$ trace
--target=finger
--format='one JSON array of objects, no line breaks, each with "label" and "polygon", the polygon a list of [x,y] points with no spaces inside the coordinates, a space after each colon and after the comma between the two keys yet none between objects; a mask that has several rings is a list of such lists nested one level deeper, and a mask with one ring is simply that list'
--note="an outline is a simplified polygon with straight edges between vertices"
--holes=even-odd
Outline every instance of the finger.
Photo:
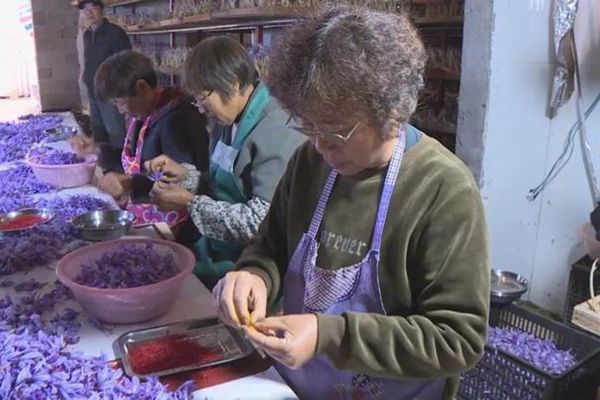
[{"label": "finger", "polygon": [[267,300],[267,296],[265,292],[261,290],[253,290],[250,297],[251,301],[251,307],[252,311],[250,317],[254,323],[255,322],[260,321],[264,319],[266,315]]},{"label": "finger", "polygon": [[222,294],[223,283],[224,279],[220,279],[214,287],[212,291],[212,303],[215,308],[218,309],[220,304],[220,301]]},{"label": "finger", "polygon": [[165,159],[164,158],[160,158],[162,159],[159,159],[154,167],[155,169],[155,171],[163,171],[166,166],[167,163]]},{"label": "finger", "polygon": [[236,312],[235,307],[233,300],[235,285],[235,279],[230,276],[225,275],[225,280],[222,291],[219,307],[223,314],[233,322],[235,326],[239,327],[240,323]]},{"label": "finger", "polygon": [[224,323],[232,326],[237,327],[237,324],[230,318],[228,314],[224,313],[220,306],[222,299],[223,293],[223,289],[225,282],[225,278],[222,278],[213,289],[213,300],[212,298],[213,305],[217,311],[217,315],[220,320]]},{"label": "finger", "polygon": [[289,331],[289,326],[286,322],[287,316],[277,316],[275,317],[270,317],[256,322],[254,326],[262,331],[270,330],[271,331]]},{"label": "finger", "polygon": [[248,340],[252,343],[255,348],[260,350],[262,352],[267,354],[271,357],[277,360],[282,363],[290,357],[287,353],[283,352],[272,351],[268,351],[261,347],[256,343],[248,338]]},{"label": "finger", "polygon": [[163,161],[164,156],[160,156],[156,157],[153,159],[146,162],[145,165],[146,170],[150,171],[151,172],[156,172],[161,170],[165,162]]},{"label": "finger", "polygon": [[250,315],[248,307],[249,306],[248,302],[251,289],[251,282],[247,279],[236,279],[234,291],[233,301],[236,309],[236,313],[242,325],[249,325],[249,315]]},{"label": "finger", "polygon": [[265,335],[262,331],[257,329],[255,330],[246,328],[245,330],[249,338],[258,346],[269,352],[281,353],[286,352],[287,346],[288,341],[286,337],[281,338],[277,336],[273,335]]},{"label": "finger", "polygon": [[171,186],[172,185],[168,182],[165,182],[161,180],[155,183],[158,190],[163,191],[164,191],[168,190]]},{"label": "finger", "polygon": [[177,182],[177,178],[173,175],[165,174],[164,173],[160,180],[161,182],[168,183],[175,183]]}]

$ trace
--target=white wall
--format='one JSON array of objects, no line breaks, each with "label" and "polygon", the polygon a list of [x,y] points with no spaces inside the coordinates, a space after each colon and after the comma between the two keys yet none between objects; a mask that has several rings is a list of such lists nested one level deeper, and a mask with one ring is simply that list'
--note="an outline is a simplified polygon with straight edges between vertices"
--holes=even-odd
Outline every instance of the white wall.
[{"label": "white wall", "polygon": [[[552,71],[551,14],[553,1],[494,0],[494,29],[492,40],[490,95],[484,140],[485,151],[482,168],[482,193],[487,215],[492,247],[492,264],[494,268],[504,268],[522,274],[530,279],[529,300],[552,311],[561,312],[566,292],[570,265],[584,254],[577,232],[578,227],[588,220],[592,206],[578,141],[570,163],[537,200],[531,203],[526,197],[529,189],[537,185],[562,149],[564,140],[570,127],[576,120],[575,104],[573,99],[559,111],[558,116],[551,120],[546,115]],[[600,2],[596,0],[580,0],[576,31],[583,73],[583,88],[585,109],[600,91]],[[590,117],[588,126],[596,170],[600,175],[600,108]],[[539,10],[531,5],[536,3],[540,5]]]}]

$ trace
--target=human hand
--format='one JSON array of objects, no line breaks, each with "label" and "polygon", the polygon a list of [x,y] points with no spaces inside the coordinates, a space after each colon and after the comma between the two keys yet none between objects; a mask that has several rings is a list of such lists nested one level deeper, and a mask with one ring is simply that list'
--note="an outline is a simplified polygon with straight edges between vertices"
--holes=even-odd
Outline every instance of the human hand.
[{"label": "human hand", "polygon": [[314,357],[317,345],[318,331],[318,326],[316,314],[293,314],[287,315],[270,317],[254,323],[253,327],[244,327],[247,336],[255,345],[263,350],[273,358],[289,368],[294,369],[299,368]]},{"label": "human hand", "polygon": [[266,313],[267,299],[267,288],[265,282],[259,275],[246,271],[229,271],[217,284],[213,289],[213,303],[218,311],[219,318],[225,323],[237,328],[254,325],[265,317]]},{"label": "human hand", "polygon": [[176,210],[184,208],[193,200],[194,195],[190,192],[174,183],[165,182],[161,180],[154,183],[153,187],[150,193],[150,198],[154,204],[155,204],[162,210]]},{"label": "human hand", "polygon": [[76,135],[68,138],[68,143],[71,147],[72,151],[81,156],[91,154],[96,152],[97,147],[92,138],[81,135]]},{"label": "human hand", "polygon": [[119,173],[113,172],[108,172],[99,179],[98,184],[99,189],[109,194],[120,204],[124,202],[128,196],[131,188],[131,178],[127,175]]},{"label": "human hand", "polygon": [[160,172],[164,173],[161,180],[167,182],[174,183],[183,181],[187,175],[187,169],[182,165],[173,160],[169,157],[165,155],[161,155],[151,160],[145,162],[144,166],[147,171],[151,173]]}]

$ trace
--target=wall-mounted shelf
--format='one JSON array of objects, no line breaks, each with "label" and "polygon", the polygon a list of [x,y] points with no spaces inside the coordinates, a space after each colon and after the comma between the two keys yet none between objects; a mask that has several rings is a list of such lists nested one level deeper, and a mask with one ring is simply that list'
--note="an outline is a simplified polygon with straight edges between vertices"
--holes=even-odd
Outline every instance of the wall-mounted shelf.
[{"label": "wall-mounted shelf", "polygon": [[256,8],[236,9],[215,11],[181,18],[172,18],[156,22],[148,25],[140,26],[129,26],[124,28],[128,33],[133,35],[146,34],[157,34],[192,31],[197,30],[225,29],[238,27],[240,29],[247,27],[249,29],[261,25],[272,25],[281,26],[293,23],[297,18],[310,15],[316,11],[312,8],[290,7],[254,7]]},{"label": "wall-mounted shelf", "polygon": [[266,6],[262,7],[241,8],[213,11],[212,14],[212,18],[217,19],[246,19],[253,18],[257,19],[268,18],[280,18],[303,17],[314,15],[317,11],[317,9],[310,7],[294,7],[272,6]]},{"label": "wall-mounted shelf", "polygon": [[[122,6],[149,1],[151,0],[112,0],[114,1],[109,0],[105,0],[104,2],[105,6],[109,7]],[[69,3],[73,6],[77,6],[78,4],[78,0],[74,0]]]},{"label": "wall-mounted shelf", "polygon": [[[140,21],[140,25],[132,25],[123,27],[135,43],[166,43],[167,38],[153,35],[167,35],[170,48],[181,47],[191,47],[208,32],[236,32],[241,41],[259,44],[263,42],[263,34],[267,29],[285,27],[293,24],[299,19],[313,16],[319,13],[318,7],[300,7],[268,6],[214,10],[184,17],[174,17],[178,2],[183,0],[104,0],[107,7],[125,6],[130,5],[133,12],[119,14],[123,21]],[[421,99],[427,99],[427,105],[432,109],[449,113],[451,122],[446,126],[426,117],[422,122],[430,126],[421,126],[425,132],[437,138],[453,151],[456,133],[452,127],[455,119],[456,101],[451,99],[447,94],[457,92],[461,76],[459,58],[442,55],[430,58],[431,65],[425,71],[427,86],[424,90]],[[463,8],[462,0],[406,0],[411,3],[412,20],[425,37],[428,48],[452,49],[460,48],[462,42]],[[134,8],[137,3],[157,3],[161,1],[169,4],[168,12],[162,20],[148,15],[136,14]],[[173,68],[157,66],[156,71],[164,75],[170,76],[172,85],[181,74],[181,68]],[[157,57],[155,62],[162,63],[161,58]],[[220,6],[225,6],[227,2],[220,2]],[[166,8],[162,3],[161,13]]]},{"label": "wall-mounted shelf", "polygon": [[266,28],[284,27],[295,22],[295,19],[282,19],[278,20],[263,20],[243,21],[221,20],[217,21],[213,20],[203,24],[198,24],[178,25],[169,27],[152,29],[148,29],[136,27],[126,27],[125,30],[129,35],[147,35],[164,34],[182,32],[209,31],[236,31],[251,30],[255,29],[259,26]]}]

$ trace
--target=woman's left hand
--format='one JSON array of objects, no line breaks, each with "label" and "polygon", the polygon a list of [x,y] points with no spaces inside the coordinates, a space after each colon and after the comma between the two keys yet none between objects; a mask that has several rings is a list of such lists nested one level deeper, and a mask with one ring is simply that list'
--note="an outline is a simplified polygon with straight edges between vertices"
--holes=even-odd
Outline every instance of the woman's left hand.
[{"label": "woman's left hand", "polygon": [[288,315],[270,317],[254,323],[253,327],[245,327],[244,329],[249,339],[256,345],[262,349],[272,357],[284,365],[292,369],[297,369],[313,358],[316,350],[318,331],[317,317],[313,314],[294,314]]},{"label": "woman's left hand", "polygon": [[92,154],[98,150],[92,138],[82,135],[78,134],[68,139],[68,142],[73,152],[81,156]]},{"label": "woman's left hand", "polygon": [[99,189],[109,194],[120,204],[127,200],[128,195],[131,188],[131,178],[127,175],[120,173],[112,172],[108,172],[99,179],[98,184]]},{"label": "woman's left hand", "polygon": [[153,188],[150,193],[150,197],[155,204],[162,210],[176,210],[184,208],[191,202],[194,196],[192,193],[176,184],[160,181],[154,183]]}]

